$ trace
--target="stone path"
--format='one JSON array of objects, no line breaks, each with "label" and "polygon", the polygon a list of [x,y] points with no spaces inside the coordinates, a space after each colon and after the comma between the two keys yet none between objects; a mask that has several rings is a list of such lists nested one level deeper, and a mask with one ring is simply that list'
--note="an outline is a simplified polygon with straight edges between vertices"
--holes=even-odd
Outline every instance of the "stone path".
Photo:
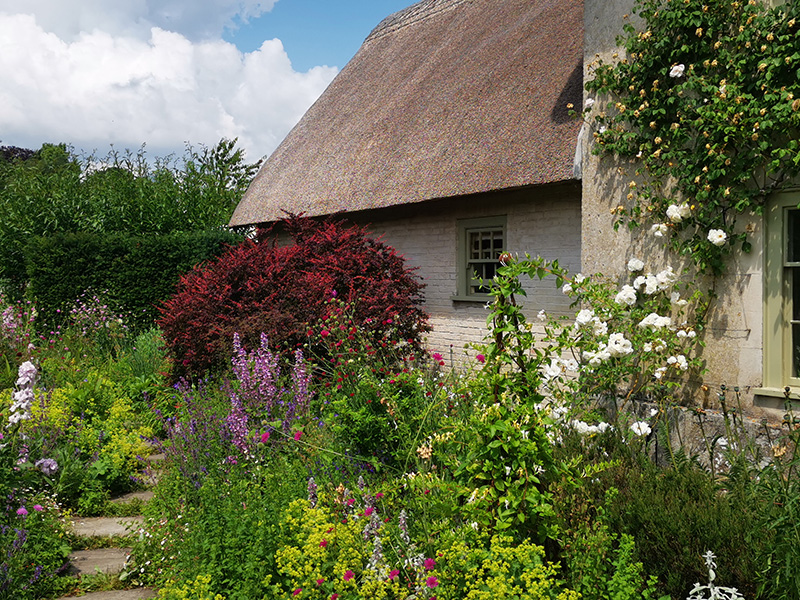
[{"label": "stone path", "polygon": [[[70,574],[75,575],[87,575],[99,573],[115,575],[123,570],[130,553],[131,548],[105,548],[76,551],[70,555]],[[72,530],[78,537],[91,538],[122,536],[128,536],[135,532],[143,522],[143,516],[132,517],[95,517],[89,518],[75,517],[72,522]],[[89,600],[142,600],[156,597],[156,591],[148,587],[129,590],[119,590],[90,593],[80,597]],[[152,491],[148,490],[125,495],[112,501],[116,503],[126,503],[138,498],[145,502],[152,497]],[[163,455],[152,455],[148,460],[153,464],[163,459]],[[150,485],[155,484],[155,479],[151,477]],[[58,600],[65,600],[69,597],[64,597]]]}]

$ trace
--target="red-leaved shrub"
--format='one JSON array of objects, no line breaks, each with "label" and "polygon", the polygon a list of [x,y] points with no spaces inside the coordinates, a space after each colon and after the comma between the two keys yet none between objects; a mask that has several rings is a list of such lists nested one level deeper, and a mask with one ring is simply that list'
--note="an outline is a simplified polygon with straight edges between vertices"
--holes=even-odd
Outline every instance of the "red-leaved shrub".
[{"label": "red-leaved shrub", "polygon": [[307,343],[310,328],[327,314],[327,300],[333,296],[353,307],[353,320],[379,338],[403,339],[413,348],[421,347],[421,334],[429,330],[427,315],[421,310],[423,285],[392,248],[368,236],[366,229],[331,221],[319,222],[291,215],[281,222],[282,229],[293,241],[288,245],[278,245],[276,236],[266,233],[235,247],[215,261],[197,268],[181,278],[176,294],[163,304],[159,324],[175,361],[176,375],[199,375],[211,369],[230,364],[233,334],[238,333],[245,347],[258,348],[261,332],[267,333],[271,348],[290,350]]}]

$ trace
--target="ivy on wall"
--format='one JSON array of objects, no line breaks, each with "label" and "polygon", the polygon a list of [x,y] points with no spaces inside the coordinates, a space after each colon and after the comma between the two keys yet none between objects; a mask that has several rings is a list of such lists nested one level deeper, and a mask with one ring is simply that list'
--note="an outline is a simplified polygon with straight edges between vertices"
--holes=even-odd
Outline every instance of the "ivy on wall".
[{"label": "ivy on wall", "polygon": [[800,4],[792,0],[773,8],[756,1],[706,0],[636,0],[633,12],[641,17],[636,26],[627,19],[623,36],[616,40],[621,49],[609,64],[598,59],[590,66],[591,80],[585,85],[590,95],[583,112],[593,125],[594,152],[636,161],[638,177],[628,185],[627,204],[616,207],[617,225],[645,226],[652,235],[668,238],[675,251],[690,256],[702,272],[719,273],[724,269],[724,255],[736,248],[749,252],[748,227],[735,227],[738,215],[761,214],[766,196],[795,179],[800,171]]}]

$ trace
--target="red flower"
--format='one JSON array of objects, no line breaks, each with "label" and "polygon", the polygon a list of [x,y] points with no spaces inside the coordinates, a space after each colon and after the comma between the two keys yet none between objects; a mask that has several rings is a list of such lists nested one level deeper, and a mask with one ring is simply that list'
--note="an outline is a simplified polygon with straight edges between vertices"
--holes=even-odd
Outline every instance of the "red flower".
[{"label": "red flower", "polygon": [[323,585],[321,584],[324,583],[325,580],[322,578],[318,579],[316,581],[317,586]]},{"label": "red flower", "polygon": [[292,595],[295,596],[299,595],[302,591],[302,588],[298,588],[294,590]]},{"label": "red flower", "polygon": [[485,357],[483,354],[479,354],[476,356],[476,360],[480,363],[482,364],[485,363]]},{"label": "red flower", "polygon": [[330,598],[330,600],[337,600],[339,596],[339,594],[337,593],[333,593]]},{"label": "red flower", "polygon": [[324,548],[328,545],[328,541],[325,539],[323,539],[319,544],[320,547]]}]

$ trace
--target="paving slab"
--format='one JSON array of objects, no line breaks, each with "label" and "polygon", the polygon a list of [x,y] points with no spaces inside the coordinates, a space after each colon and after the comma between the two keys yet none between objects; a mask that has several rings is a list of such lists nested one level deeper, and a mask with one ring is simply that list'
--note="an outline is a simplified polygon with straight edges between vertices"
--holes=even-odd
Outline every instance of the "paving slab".
[{"label": "paving slab", "polygon": [[[143,600],[157,597],[156,591],[150,588],[137,588],[139,589],[96,592],[86,594],[80,597],[82,600]],[[58,600],[67,600],[68,597],[64,597]]]},{"label": "paving slab", "polygon": [[152,499],[154,494],[152,490],[145,490],[141,491],[138,491],[125,494],[115,498],[111,499],[111,502],[117,504],[125,504],[130,502],[135,499],[139,499],[144,502],[146,502]]},{"label": "paving slab", "polygon": [[74,518],[72,524],[72,530],[76,535],[86,537],[108,537],[116,535],[129,535],[133,533],[143,524],[144,520],[142,516],[134,517],[110,517]]},{"label": "paving slab", "polygon": [[76,551],[70,554],[70,571],[74,574],[85,574],[89,575],[97,573],[116,574],[122,571],[124,567],[131,550],[130,548],[104,548],[98,549]]}]

